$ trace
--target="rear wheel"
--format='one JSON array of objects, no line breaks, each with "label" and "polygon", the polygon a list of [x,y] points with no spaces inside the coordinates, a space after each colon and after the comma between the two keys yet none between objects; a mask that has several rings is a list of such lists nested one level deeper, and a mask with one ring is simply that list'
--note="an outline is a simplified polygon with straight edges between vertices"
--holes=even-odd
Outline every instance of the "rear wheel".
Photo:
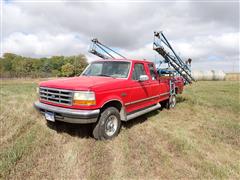
[{"label": "rear wheel", "polygon": [[161,102],[160,103],[163,109],[164,108],[171,109],[175,107],[176,105],[176,95],[172,95],[169,97],[170,98],[166,100]]},{"label": "rear wheel", "polygon": [[176,105],[176,95],[171,95],[169,99],[168,100],[167,104],[167,108],[170,109],[174,108]]},{"label": "rear wheel", "polygon": [[102,140],[110,139],[118,135],[119,131],[120,131],[121,123],[119,111],[115,108],[114,107],[110,107],[106,109],[101,113],[99,120],[94,126],[93,131],[93,135],[95,139]]}]

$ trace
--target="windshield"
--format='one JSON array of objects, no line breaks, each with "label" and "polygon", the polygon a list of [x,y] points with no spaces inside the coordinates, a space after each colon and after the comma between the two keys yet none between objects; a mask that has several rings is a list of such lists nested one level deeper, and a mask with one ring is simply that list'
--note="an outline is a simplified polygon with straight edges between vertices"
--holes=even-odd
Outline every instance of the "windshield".
[{"label": "windshield", "polygon": [[91,63],[82,75],[85,76],[103,76],[117,78],[127,78],[130,66],[130,62],[112,61],[98,61],[100,62],[95,62]]}]

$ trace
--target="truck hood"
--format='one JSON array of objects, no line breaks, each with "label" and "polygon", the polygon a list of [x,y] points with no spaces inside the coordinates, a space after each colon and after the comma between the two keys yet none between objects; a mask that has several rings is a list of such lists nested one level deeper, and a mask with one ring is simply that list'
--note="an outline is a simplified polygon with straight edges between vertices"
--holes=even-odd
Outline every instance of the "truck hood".
[{"label": "truck hood", "polygon": [[121,79],[117,79],[109,77],[90,76],[81,76],[77,77],[69,78],[64,78],[46,81],[39,83],[39,86],[44,87],[55,88],[59,89],[76,90],[88,90],[92,89],[97,86],[103,86],[117,82],[124,81]]}]

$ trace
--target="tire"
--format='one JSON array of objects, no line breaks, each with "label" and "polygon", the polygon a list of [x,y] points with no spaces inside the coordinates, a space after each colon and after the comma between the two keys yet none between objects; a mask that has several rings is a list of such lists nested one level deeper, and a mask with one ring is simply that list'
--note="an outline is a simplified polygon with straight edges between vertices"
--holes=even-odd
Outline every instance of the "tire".
[{"label": "tire", "polygon": [[98,121],[94,126],[93,131],[93,137],[98,140],[106,140],[111,139],[116,136],[117,136],[120,130],[121,124],[120,115],[118,110],[114,107],[110,107],[108,108],[107,108],[102,112]]},{"label": "tire", "polygon": [[171,95],[166,104],[166,108],[168,109],[172,109],[175,108],[176,104],[176,95]]},{"label": "tire", "polygon": [[168,100],[168,99],[160,102],[161,108],[159,109],[164,110],[162,109],[167,108]]},{"label": "tire", "polygon": [[52,122],[47,120],[46,121],[47,126],[51,128],[55,128],[56,126],[56,122]]}]

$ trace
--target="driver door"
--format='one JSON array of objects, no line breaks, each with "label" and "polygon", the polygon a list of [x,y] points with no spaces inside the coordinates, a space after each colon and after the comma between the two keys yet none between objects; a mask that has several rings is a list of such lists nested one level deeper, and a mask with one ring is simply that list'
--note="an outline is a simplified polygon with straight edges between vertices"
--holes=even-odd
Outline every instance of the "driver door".
[{"label": "driver door", "polygon": [[145,64],[143,63],[135,63],[132,72],[132,76],[129,85],[130,97],[131,101],[126,105],[126,109],[128,113],[141,109],[147,106],[148,100],[147,102],[147,98],[149,97],[148,85],[149,87],[149,79],[144,81],[140,81],[140,76],[143,75],[147,75],[146,70]]}]

